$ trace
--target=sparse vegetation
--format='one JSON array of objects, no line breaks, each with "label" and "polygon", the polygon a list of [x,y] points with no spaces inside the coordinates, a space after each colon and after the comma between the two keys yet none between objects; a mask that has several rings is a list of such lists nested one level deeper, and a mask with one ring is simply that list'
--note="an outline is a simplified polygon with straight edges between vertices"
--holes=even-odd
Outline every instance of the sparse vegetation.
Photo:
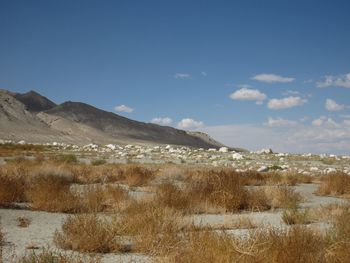
[{"label": "sparse vegetation", "polygon": [[70,190],[70,186],[72,182],[72,178],[67,174],[57,171],[51,169],[45,170],[44,169],[39,171],[36,175],[32,177],[28,188],[25,193],[27,198],[31,203],[32,207],[35,209],[48,211],[53,212],[75,212],[77,208],[78,199],[72,194]]},{"label": "sparse vegetation", "polygon": [[57,252],[48,250],[44,250],[38,253],[37,254],[34,250],[29,254],[24,256],[15,262],[20,263],[100,263],[101,261],[98,257],[94,258],[87,256],[79,256],[71,254],[66,254],[61,252]]},{"label": "sparse vegetation", "polygon": [[322,179],[321,184],[318,190],[317,189],[317,194],[322,195],[333,195],[337,196],[346,195],[350,195],[350,176],[344,173],[340,172],[336,172],[325,176]]},{"label": "sparse vegetation", "polygon": [[25,188],[25,181],[23,177],[22,176],[12,175],[7,175],[1,172],[0,170],[0,206],[7,206],[10,204],[14,202],[20,202],[24,200],[25,200],[24,192]]},{"label": "sparse vegetation", "polygon": [[309,212],[307,209],[301,210],[299,210],[295,208],[290,208],[292,209],[287,209],[283,211],[282,218],[283,222],[288,225],[303,224],[309,224],[310,222],[310,221],[308,213]]},{"label": "sparse vegetation", "polygon": [[155,177],[155,171],[153,171],[145,167],[144,167],[137,165],[128,165],[124,167],[124,168],[121,176],[123,181],[132,187],[142,186],[146,184]]},{"label": "sparse vegetation", "polygon": [[96,159],[98,160],[94,160],[90,163],[94,166],[98,166],[101,165],[106,164],[106,160],[104,159]]},{"label": "sparse vegetation", "polygon": [[[52,157],[44,162],[43,159],[30,161],[24,158],[12,161],[0,167],[0,205],[9,206],[16,202],[27,202],[32,209],[54,212],[75,213],[67,218],[61,229],[55,233],[54,242],[59,248],[86,253],[122,253],[131,252],[142,253],[162,262],[316,262],[326,263],[346,262],[350,255],[349,239],[350,231],[347,223],[350,219],[349,209],[344,206],[324,207],[317,209],[303,210],[298,206],[303,199],[294,186],[300,183],[309,183],[313,181],[313,177],[296,173],[274,172],[261,173],[253,171],[237,172],[232,169],[203,168],[168,165],[114,164],[97,161],[90,165],[69,161],[70,158]],[[39,253],[33,253],[21,258],[18,262],[64,263],[69,262],[99,262],[98,259],[87,259],[46,250]],[[341,173],[327,175],[322,179],[319,192],[326,195],[347,195],[349,176]],[[289,226],[288,230],[271,227],[264,230],[259,228],[260,224],[249,212],[264,211],[271,209],[283,208],[282,220]],[[202,218],[201,213],[221,213],[222,221],[199,224],[193,218]],[[322,233],[312,230],[313,224],[307,229],[304,225],[316,221],[325,221],[333,225],[327,233]],[[235,229],[244,229],[250,233],[237,238],[225,231]],[[32,221],[26,217],[17,217],[19,227],[28,227]],[[145,190],[145,197],[133,196]],[[245,212],[234,216],[225,214]]]},{"label": "sparse vegetation", "polygon": [[73,164],[78,163],[78,160],[76,155],[74,154],[63,154],[55,156],[54,160],[58,162],[68,163],[69,164]]},{"label": "sparse vegetation", "polygon": [[294,227],[289,230],[282,230],[274,229],[255,231],[245,238],[235,238],[227,234],[220,234],[210,231],[191,232],[187,234],[187,244],[183,246],[173,259],[173,262],[252,262],[288,262],[292,263],[297,262],[324,262],[324,250],[326,243],[323,237],[318,233],[304,227]]},{"label": "sparse vegetation", "polygon": [[18,222],[18,226],[24,228],[28,227],[30,225],[31,221],[29,218],[25,217],[18,217],[17,220]]},{"label": "sparse vegetation", "polygon": [[181,221],[181,216],[171,209],[165,209],[152,203],[133,203],[125,212],[120,223],[124,228],[124,234],[134,236],[135,240],[134,251],[143,252],[152,255],[169,255],[175,252],[174,250],[181,244],[182,240],[180,233],[184,226]]},{"label": "sparse vegetation", "polygon": [[68,249],[83,252],[107,253],[120,251],[124,248],[121,243],[117,238],[118,235],[122,230],[119,224],[114,221],[111,222],[106,219],[101,218],[95,214],[83,214],[81,215],[77,215],[71,216],[63,223],[61,231],[57,231],[55,235],[54,241],[56,245],[64,249]]},{"label": "sparse vegetation", "polygon": [[271,200],[271,207],[276,208],[297,208],[298,204],[302,199],[301,195],[295,191],[296,190],[292,188],[287,186],[268,186],[270,187],[266,187],[265,192],[268,197],[269,200]]}]

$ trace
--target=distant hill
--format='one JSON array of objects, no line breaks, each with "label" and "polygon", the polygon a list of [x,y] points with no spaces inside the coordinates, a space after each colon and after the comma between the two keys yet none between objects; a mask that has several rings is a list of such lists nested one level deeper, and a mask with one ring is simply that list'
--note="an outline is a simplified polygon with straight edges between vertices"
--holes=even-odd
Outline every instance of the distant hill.
[{"label": "distant hill", "polygon": [[140,122],[123,117],[114,113],[105,111],[84,103],[70,101],[57,105],[54,102],[34,91],[22,94],[18,93],[13,93],[6,90],[0,90],[0,139],[23,140],[30,142],[51,142],[55,141],[60,142],[72,143],[81,145],[93,142],[93,143],[104,144],[110,143],[123,144],[135,143],[142,144],[165,144],[180,145],[200,148],[217,148],[223,145],[203,133],[188,132],[170,127],[149,123]]},{"label": "distant hill", "polygon": [[26,106],[28,111],[34,112],[38,112],[48,110],[58,105],[56,105],[56,104],[47,98],[34,91],[29,91],[29,92],[22,94],[18,93],[14,94],[14,97],[21,102]]}]

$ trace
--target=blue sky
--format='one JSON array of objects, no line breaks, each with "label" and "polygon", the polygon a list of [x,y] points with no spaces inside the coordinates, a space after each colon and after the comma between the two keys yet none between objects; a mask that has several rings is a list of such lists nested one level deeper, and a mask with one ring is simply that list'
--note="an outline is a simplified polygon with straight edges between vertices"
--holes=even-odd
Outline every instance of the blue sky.
[{"label": "blue sky", "polygon": [[253,150],[264,147],[271,147],[279,151],[298,152],[322,152],[350,154],[350,74],[350,1],[297,0],[255,1],[151,1],[64,1],[38,1],[0,0],[0,87],[14,91],[23,92],[33,89],[59,103],[69,100],[86,102],[100,108],[142,121],[152,121],[186,129],[202,130],[229,145],[246,147]]}]

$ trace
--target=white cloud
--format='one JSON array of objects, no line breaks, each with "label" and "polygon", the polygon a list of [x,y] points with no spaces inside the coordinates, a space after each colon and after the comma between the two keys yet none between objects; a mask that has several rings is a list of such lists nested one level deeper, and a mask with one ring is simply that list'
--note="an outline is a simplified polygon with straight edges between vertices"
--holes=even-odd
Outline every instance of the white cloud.
[{"label": "white cloud", "polygon": [[298,123],[297,121],[289,120],[281,118],[277,118],[275,119],[271,117],[269,117],[267,123],[265,123],[266,126],[271,127],[289,127],[297,125]]},{"label": "white cloud", "polygon": [[270,109],[274,109],[274,110],[290,108],[303,105],[303,104],[307,102],[307,100],[302,98],[298,96],[291,96],[289,97],[288,97],[280,99],[273,99],[269,100],[268,104],[268,108]]},{"label": "white cloud", "polygon": [[167,117],[161,118],[163,117],[155,117],[157,118],[153,118],[151,121],[151,123],[158,124],[158,125],[167,126],[171,125],[173,121],[172,120],[171,118]]},{"label": "white cloud", "polygon": [[312,121],[312,125],[317,126],[322,126],[325,121],[327,118],[325,116],[321,116],[321,117]]},{"label": "white cloud", "polygon": [[344,109],[345,109],[345,105],[342,105],[335,102],[334,100],[330,99],[326,99],[325,106],[325,108],[329,111],[340,111]]},{"label": "white cloud", "polygon": [[251,150],[258,150],[262,148],[271,148],[275,151],[280,152],[309,153],[307,152],[316,153],[350,154],[350,123],[341,122],[337,124],[338,126],[330,125],[318,126],[299,124],[286,129],[272,128],[265,126],[247,124],[235,125],[210,126],[201,128],[201,131],[206,132],[215,139],[229,146],[236,147],[242,147]]},{"label": "white cloud", "polygon": [[134,109],[128,106],[124,105],[118,105],[120,106],[115,106],[115,111],[120,112],[132,113],[134,110]]},{"label": "white cloud", "polygon": [[339,124],[332,119],[325,116],[324,116],[319,117],[319,118],[312,121],[312,125],[315,126],[320,127],[333,128],[337,128],[341,126],[341,124]]},{"label": "white cloud", "polygon": [[201,121],[197,121],[190,118],[184,118],[178,123],[177,127],[180,129],[189,130],[194,130],[203,127],[204,123]]},{"label": "white cloud", "polygon": [[326,75],[324,78],[324,80],[316,83],[317,87],[321,88],[332,87],[339,87],[350,88],[350,73],[346,73],[348,74],[340,75],[336,75],[338,76],[332,75]]},{"label": "white cloud", "polygon": [[207,73],[203,71],[202,73],[201,71],[201,75],[205,77],[207,76]]},{"label": "white cloud", "polygon": [[252,89],[246,88],[245,87],[238,90],[231,94],[230,93],[230,98],[234,100],[248,100],[261,101],[265,100],[267,96],[263,93],[256,89]]},{"label": "white cloud", "polygon": [[172,76],[176,79],[187,79],[191,77],[191,75],[187,73],[176,73]]},{"label": "white cloud", "polygon": [[291,82],[295,80],[295,78],[289,77],[284,77],[279,75],[273,74],[259,74],[251,78],[253,79],[261,82],[274,83],[286,83]]}]

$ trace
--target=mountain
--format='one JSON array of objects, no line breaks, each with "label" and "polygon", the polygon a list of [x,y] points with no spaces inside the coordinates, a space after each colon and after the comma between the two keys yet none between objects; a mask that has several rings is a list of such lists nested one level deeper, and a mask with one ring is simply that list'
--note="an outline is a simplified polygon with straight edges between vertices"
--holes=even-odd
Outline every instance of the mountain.
[{"label": "mountain", "polygon": [[21,102],[26,106],[28,111],[33,112],[38,112],[48,110],[56,106],[57,106],[54,102],[36,92],[32,90],[28,92],[23,94],[17,93],[13,96]]},{"label": "mountain", "polygon": [[206,134],[189,132],[165,126],[132,120],[114,113],[105,111],[84,103],[70,101],[57,105],[47,98],[34,91],[22,94],[18,93],[14,93],[4,90],[0,90],[0,139],[25,140],[29,142],[54,142],[52,141],[71,143],[81,145],[90,143],[105,144],[109,143],[124,144],[136,143],[137,144],[167,144],[206,148],[217,148],[223,145],[211,138]]}]

